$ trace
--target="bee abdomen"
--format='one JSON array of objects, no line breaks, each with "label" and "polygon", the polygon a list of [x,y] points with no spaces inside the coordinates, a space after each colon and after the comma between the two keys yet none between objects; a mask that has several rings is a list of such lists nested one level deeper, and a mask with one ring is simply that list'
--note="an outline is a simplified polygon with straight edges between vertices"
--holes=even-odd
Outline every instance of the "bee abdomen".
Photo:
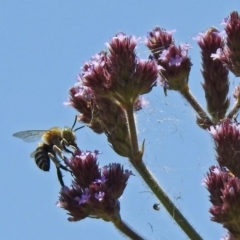
[{"label": "bee abdomen", "polygon": [[35,157],[34,155],[35,161],[38,167],[44,171],[49,171],[50,167],[50,159],[48,155],[49,149],[49,145],[45,144],[41,144],[43,145],[38,146],[35,152]]}]

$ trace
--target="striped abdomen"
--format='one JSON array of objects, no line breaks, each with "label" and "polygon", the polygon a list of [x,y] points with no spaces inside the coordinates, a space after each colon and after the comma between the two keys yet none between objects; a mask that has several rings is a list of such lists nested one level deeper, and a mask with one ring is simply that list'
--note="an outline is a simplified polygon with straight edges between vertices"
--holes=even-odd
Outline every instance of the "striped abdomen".
[{"label": "striped abdomen", "polygon": [[44,171],[49,171],[50,167],[50,159],[48,155],[49,152],[51,152],[51,147],[48,145],[44,143],[41,143],[37,148],[35,151],[35,156],[34,154],[35,161],[38,167]]}]

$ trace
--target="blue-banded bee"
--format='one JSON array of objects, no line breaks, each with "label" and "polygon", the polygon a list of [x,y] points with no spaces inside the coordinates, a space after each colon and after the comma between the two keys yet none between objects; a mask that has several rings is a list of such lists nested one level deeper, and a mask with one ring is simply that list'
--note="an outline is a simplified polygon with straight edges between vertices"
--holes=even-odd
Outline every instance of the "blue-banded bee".
[{"label": "blue-banded bee", "polygon": [[50,160],[53,161],[57,169],[57,173],[58,179],[61,185],[64,186],[63,178],[60,168],[66,171],[71,172],[68,167],[61,164],[57,157],[57,155],[64,159],[63,155],[60,153],[63,151],[70,153],[73,153],[66,146],[72,147],[74,149],[79,149],[76,143],[76,139],[75,132],[85,126],[82,126],[73,130],[77,120],[77,115],[73,124],[72,128],[61,128],[55,127],[48,130],[33,130],[21,131],[13,134],[13,136],[21,139],[26,142],[31,142],[36,140],[42,137],[42,142],[39,143],[36,149],[30,156],[34,158],[36,163],[38,167],[44,171],[50,171]]}]

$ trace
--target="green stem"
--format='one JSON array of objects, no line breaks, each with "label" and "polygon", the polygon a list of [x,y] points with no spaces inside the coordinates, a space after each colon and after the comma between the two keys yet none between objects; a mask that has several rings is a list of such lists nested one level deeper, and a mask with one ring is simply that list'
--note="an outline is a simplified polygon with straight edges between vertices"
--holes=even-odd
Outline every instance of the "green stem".
[{"label": "green stem", "polygon": [[227,114],[227,118],[233,119],[234,115],[238,115],[237,114],[240,108],[240,101],[238,100],[237,100],[234,105],[230,112]]},{"label": "green stem", "polygon": [[190,224],[187,220],[178,209],[164,191],[159,185],[157,181],[154,179],[152,175],[148,170],[143,162],[139,162],[133,166],[135,167],[135,168],[144,180],[145,182],[163,205],[171,216],[190,239],[195,240],[199,240],[203,239],[201,237]]},{"label": "green stem", "polygon": [[181,213],[178,209],[163,190],[158,183],[153,177],[146,167],[142,160],[142,156],[143,152],[140,152],[138,146],[138,142],[135,122],[134,119],[134,115],[133,106],[128,106],[125,110],[129,131],[130,139],[132,150],[132,157],[129,159],[132,164],[145,182],[152,191],[163,205],[171,216],[190,239],[195,240],[201,240],[201,237],[190,224],[187,220]]},{"label": "green stem", "polygon": [[114,224],[116,228],[124,234],[130,238],[128,239],[144,240],[144,238],[139,235],[134,231],[123,221],[122,220],[120,216],[116,217],[118,218],[115,217],[111,220],[113,224]]},{"label": "green stem", "polygon": [[184,88],[182,88],[180,92],[184,98],[188,101],[193,108],[201,119],[203,119],[206,123],[206,124],[210,126],[213,125],[212,121],[210,119],[194,97],[189,90],[189,88],[187,84]]},{"label": "green stem", "polygon": [[125,112],[127,119],[128,128],[130,140],[131,148],[132,152],[132,156],[136,156],[136,153],[139,153],[138,142],[136,127],[134,116],[134,111],[133,106],[134,105],[130,104],[126,107]]}]

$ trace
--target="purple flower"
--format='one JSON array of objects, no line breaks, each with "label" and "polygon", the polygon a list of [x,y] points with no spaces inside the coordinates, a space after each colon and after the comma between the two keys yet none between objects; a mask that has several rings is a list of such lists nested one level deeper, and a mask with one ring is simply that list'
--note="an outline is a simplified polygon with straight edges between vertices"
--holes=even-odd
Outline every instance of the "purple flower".
[{"label": "purple flower", "polygon": [[158,59],[164,61],[165,61],[169,58],[167,58],[168,54],[168,50],[163,50]]},{"label": "purple flower", "polygon": [[[234,239],[238,239],[240,237],[240,233],[239,229],[240,219],[239,215],[240,207],[239,201],[240,197],[240,183],[239,178],[235,177],[230,171],[224,168],[214,166],[209,169],[209,173],[207,173],[207,176],[204,181],[208,190],[210,194],[210,199],[212,206],[209,211],[213,215],[212,220],[213,221],[220,223],[228,230],[230,235],[234,237]],[[218,171],[215,170],[218,169]]]},{"label": "purple flower", "polygon": [[190,71],[192,65],[190,59],[187,55],[188,51],[190,47],[189,44],[181,44],[177,48],[172,37],[173,31],[167,31],[156,26],[150,33],[149,31],[146,42],[147,47],[151,50],[152,54],[161,70],[159,79],[164,91],[166,96],[167,89],[170,90],[183,91],[189,88],[187,86],[188,82],[188,78]]},{"label": "purple flower", "polygon": [[82,194],[80,198],[79,203],[80,204],[87,202],[90,198],[90,195],[87,191],[86,194]]},{"label": "purple flower", "polygon": [[224,39],[224,45],[220,48],[222,49],[215,54],[211,56],[215,59],[219,59],[227,69],[229,69],[236,76],[240,76],[240,52],[239,48],[240,40],[240,18],[239,14],[235,11],[231,13],[229,17],[225,18],[223,22],[220,24],[225,25],[225,30],[226,36]]},{"label": "purple flower", "polygon": [[220,59],[222,54],[222,49],[220,48],[218,48],[216,52],[217,53],[212,53],[210,56],[214,59],[212,60]]},{"label": "purple flower", "polygon": [[137,40],[135,36],[128,36],[123,33],[119,33],[113,37],[107,45],[109,52],[102,52],[96,55],[82,67],[81,77],[84,85],[92,89],[92,90],[97,97],[102,97],[107,98],[122,107],[125,108],[128,103],[134,104],[139,95],[141,95],[150,92],[156,81],[158,74],[158,69],[154,61],[147,60],[147,61],[140,60],[136,55],[135,48],[136,50]]},{"label": "purple flower", "polygon": [[134,174],[130,171],[125,169],[119,164],[114,163],[100,168],[98,166],[97,159],[98,151],[92,152],[82,152],[78,151],[68,160],[70,170],[71,168],[74,178],[74,180],[71,186],[62,188],[57,206],[61,207],[67,210],[71,216],[68,221],[78,221],[88,217],[101,218],[108,222],[113,215],[119,214],[120,208],[118,198],[122,195],[127,183],[129,176]]},{"label": "purple flower", "polygon": [[101,184],[106,182],[108,180],[104,177],[106,176],[103,176],[99,179],[97,179],[93,182],[96,183]]},{"label": "purple flower", "polygon": [[174,66],[172,65],[179,66],[180,66],[181,62],[182,62],[183,58],[178,55],[174,56],[176,57],[171,57],[169,61],[169,66]]},{"label": "purple flower", "polygon": [[173,44],[174,44],[174,41],[171,34],[175,32],[175,30],[169,31],[157,27],[152,30],[153,31],[148,32],[145,42],[146,45],[150,50],[155,58],[157,60],[162,53],[162,52],[167,49]]},{"label": "purple flower", "polygon": [[103,192],[98,192],[100,193],[95,193],[95,198],[97,199],[101,202],[103,199],[105,195],[105,193]]},{"label": "purple flower", "polygon": [[215,126],[211,126],[209,130],[209,131],[213,137],[216,147],[215,147],[217,154],[217,160],[220,166],[223,167],[227,167],[235,176],[240,177],[240,163],[239,159],[240,155],[240,126],[236,123],[229,119],[224,119],[221,123]]},{"label": "purple flower", "polygon": [[190,59],[187,55],[187,50],[188,52],[189,45],[182,45],[178,47],[176,47],[173,43],[169,48],[162,51],[157,60],[158,65],[161,66],[162,70],[160,73],[160,83],[164,88],[165,93],[166,89],[179,91],[183,91],[185,89],[188,84],[188,77],[190,72],[191,66],[192,65]]},{"label": "purple flower", "polygon": [[124,174],[128,177],[132,175],[134,176],[133,172],[131,170],[125,169],[124,172]]},{"label": "purple flower", "polygon": [[[203,33],[199,33],[196,39],[198,44],[201,49],[202,61],[202,74],[204,81],[202,85],[205,92],[205,96],[207,103],[207,108],[208,112],[212,117],[214,122],[218,122],[224,118],[229,106],[230,102],[228,97],[229,85],[228,74],[228,70],[223,66],[222,62],[218,60],[220,57],[221,52],[224,45],[224,39],[221,32],[219,32],[216,28],[212,27]],[[204,122],[204,118],[202,121],[199,117],[200,122]]]},{"label": "purple flower", "polygon": [[188,51],[191,47],[189,44],[185,43],[184,44],[180,44],[179,47],[181,50],[181,55],[183,56],[187,56],[188,52]]},{"label": "purple flower", "polygon": [[229,16],[225,17],[220,23],[220,25],[222,25],[226,26],[228,24],[229,20]]}]

